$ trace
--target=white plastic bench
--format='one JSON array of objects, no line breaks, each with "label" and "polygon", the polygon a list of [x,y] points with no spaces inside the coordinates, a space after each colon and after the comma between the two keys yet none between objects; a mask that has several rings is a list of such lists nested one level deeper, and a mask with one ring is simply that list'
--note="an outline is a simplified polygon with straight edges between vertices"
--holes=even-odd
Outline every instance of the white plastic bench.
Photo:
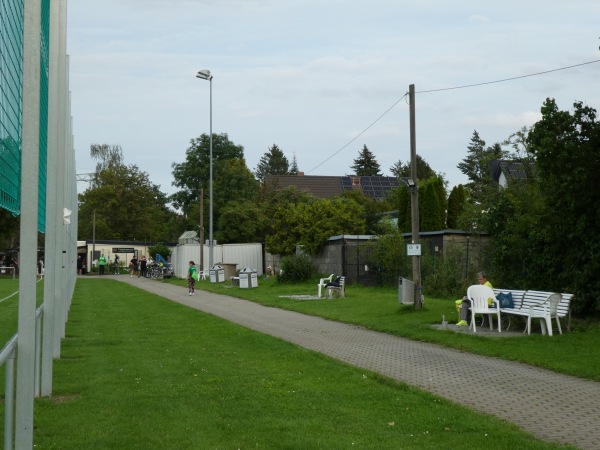
[{"label": "white plastic bench", "polygon": [[326,289],[326,298],[328,299],[333,297],[333,293],[336,292],[338,297],[343,298],[345,297],[345,277],[341,276],[343,277],[340,277],[339,286],[327,286]]},{"label": "white plastic bench", "polygon": [[564,293],[560,294],[560,301],[556,308],[556,312],[551,311],[551,302],[550,297],[556,293],[552,292],[530,290],[526,291],[519,290],[497,289],[493,289],[496,295],[501,292],[506,293],[510,292],[513,298],[514,308],[500,308],[501,315],[509,318],[507,329],[510,327],[510,315],[523,317],[527,320],[527,325],[524,331],[530,333],[532,319],[541,319],[542,333],[546,333],[546,328],[548,328],[548,334],[552,336],[552,324],[551,319],[555,319],[557,324],[558,330],[562,335],[562,330],[560,324],[560,320],[564,318],[568,318],[567,330],[570,330],[570,302],[573,296],[572,294]]}]

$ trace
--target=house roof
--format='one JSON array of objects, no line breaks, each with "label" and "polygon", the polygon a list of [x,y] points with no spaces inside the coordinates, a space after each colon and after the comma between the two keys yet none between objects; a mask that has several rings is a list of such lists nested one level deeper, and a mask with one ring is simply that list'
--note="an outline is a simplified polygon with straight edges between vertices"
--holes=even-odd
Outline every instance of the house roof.
[{"label": "house roof", "polygon": [[290,186],[294,186],[299,189],[305,191],[318,198],[329,198],[339,196],[346,190],[360,190],[367,196],[380,200],[385,199],[389,190],[399,186],[400,183],[396,177],[374,176],[305,176],[301,173],[298,175],[270,175],[265,177],[265,183],[277,186],[278,188],[283,189]]},{"label": "house roof", "polygon": [[490,163],[490,177],[495,181],[501,184],[505,185],[505,183],[501,183],[502,179],[506,180],[511,179],[518,179],[523,180],[527,179],[527,168],[524,162],[520,161],[502,160],[492,160]]}]

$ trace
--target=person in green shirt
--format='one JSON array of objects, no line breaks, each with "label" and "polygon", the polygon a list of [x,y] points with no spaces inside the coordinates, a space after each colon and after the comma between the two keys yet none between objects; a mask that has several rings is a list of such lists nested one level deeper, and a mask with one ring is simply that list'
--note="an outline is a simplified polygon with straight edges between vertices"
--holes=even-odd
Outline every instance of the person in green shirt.
[{"label": "person in green shirt", "polygon": [[189,261],[189,265],[187,277],[189,294],[190,296],[195,295],[195,283],[197,275],[196,274],[196,267],[194,261]]},{"label": "person in green shirt", "polygon": [[[471,302],[466,296],[461,299],[456,301],[457,309],[460,315],[460,321],[458,321],[456,325],[461,326],[468,325],[469,313],[469,309],[471,306]],[[489,281],[485,272],[478,272],[477,277],[479,284],[487,286],[493,289],[491,282]],[[492,303],[491,299],[487,299],[490,304]]]},{"label": "person in green shirt", "polygon": [[98,262],[99,268],[99,275],[104,275],[105,266],[106,264],[106,260],[104,255],[101,255]]}]

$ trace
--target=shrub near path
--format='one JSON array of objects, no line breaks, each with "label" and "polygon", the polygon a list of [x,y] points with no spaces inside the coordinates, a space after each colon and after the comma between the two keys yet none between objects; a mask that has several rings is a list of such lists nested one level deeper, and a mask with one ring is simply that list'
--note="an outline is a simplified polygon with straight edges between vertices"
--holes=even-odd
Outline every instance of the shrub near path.
[{"label": "shrub near path", "polygon": [[565,448],[538,441],[515,427],[366,371],[347,366],[323,356],[108,279],[78,279],[60,360],[54,363],[54,397],[36,400],[35,449],[133,449],[137,448],[184,449],[231,448],[298,449],[314,448],[333,449],[349,448],[380,449],[464,448],[478,442],[491,449],[521,448],[526,449]]}]

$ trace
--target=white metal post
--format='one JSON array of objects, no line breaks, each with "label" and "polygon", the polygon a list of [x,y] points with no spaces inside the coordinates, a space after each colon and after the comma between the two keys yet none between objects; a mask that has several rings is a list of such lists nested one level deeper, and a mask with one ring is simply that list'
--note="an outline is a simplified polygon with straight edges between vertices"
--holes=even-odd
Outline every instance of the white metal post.
[{"label": "white metal post", "polygon": [[34,376],[35,372],[35,330],[37,245],[39,166],[40,129],[41,29],[41,17],[42,9],[40,0],[24,0],[23,63],[22,92],[22,142],[21,165],[21,188],[19,301],[18,312],[17,370],[15,428],[15,449],[33,449]]}]

